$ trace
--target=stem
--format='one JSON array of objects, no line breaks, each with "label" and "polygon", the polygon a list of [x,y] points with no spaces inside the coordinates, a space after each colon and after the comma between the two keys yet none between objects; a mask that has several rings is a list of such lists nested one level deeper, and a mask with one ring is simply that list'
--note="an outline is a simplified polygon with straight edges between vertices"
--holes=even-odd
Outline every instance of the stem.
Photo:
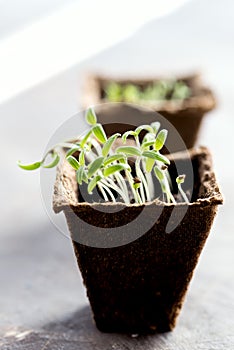
[{"label": "stem", "polygon": [[65,143],[59,143],[55,145],[47,151],[42,160],[42,162],[45,161],[46,157],[51,153],[53,153],[56,149],[57,148],[72,148],[76,146],[76,144],[67,142],[63,142]]},{"label": "stem", "polygon": [[142,160],[142,165],[145,176],[147,182],[149,194],[149,201],[154,199],[155,193],[153,180],[152,176],[152,172],[147,172],[146,169],[145,160]]},{"label": "stem", "polygon": [[187,196],[183,190],[180,183],[179,185],[178,183],[178,188],[182,197],[183,198],[185,202],[189,204],[189,200],[188,200]]},{"label": "stem", "polygon": [[125,173],[131,188],[134,198],[136,203],[140,203],[139,200],[138,196],[137,195],[136,191],[133,185],[134,181],[133,181],[132,177],[126,169],[126,172]]},{"label": "stem", "polygon": [[104,185],[100,184],[100,182],[96,185],[98,185],[98,187],[102,194],[104,198],[104,200],[108,202],[109,199],[108,198],[103,188]]},{"label": "stem", "polygon": [[[144,174],[141,169],[140,164],[138,169],[136,169],[136,172],[138,172],[137,176],[139,176],[144,186],[145,191],[146,193],[147,201],[150,201],[151,199],[149,188],[149,184],[147,182]],[[151,179],[152,181],[152,176]]]},{"label": "stem", "polygon": [[[122,191],[125,193],[127,198],[128,198],[128,202],[130,203],[130,197],[129,199],[128,189],[126,183],[126,182],[123,177],[120,173],[115,173],[115,177],[121,187]],[[122,186],[120,185],[121,183],[122,185]]]},{"label": "stem", "polygon": [[[116,200],[113,194],[109,188],[109,187],[103,184],[103,180],[99,181],[101,182],[101,186],[107,191],[111,198],[113,202],[116,202]],[[108,201],[109,201],[108,197],[106,197],[105,200]]]},{"label": "stem", "polygon": [[168,181],[170,189],[172,189],[172,183],[170,175],[168,169],[166,169],[165,172],[166,177]]},{"label": "stem", "polygon": [[[135,164],[136,174],[139,178],[140,182],[141,180],[140,187],[140,191],[142,202],[145,202],[146,198],[145,199],[144,187],[143,187],[144,185],[141,174],[140,168],[139,159],[137,159]],[[147,187],[147,184],[146,185]]]},{"label": "stem", "polygon": [[[175,199],[169,189],[168,192],[169,193],[167,193],[169,197],[173,204],[177,204],[176,203]],[[170,202],[170,201],[169,200],[169,202]]]},{"label": "stem", "polygon": [[92,144],[96,151],[99,156],[103,155],[102,154],[102,149],[99,143],[93,138],[92,140]]},{"label": "stem", "polygon": [[136,194],[138,199],[138,203],[143,204],[142,200],[139,193],[138,189],[136,189]]},{"label": "stem", "polygon": [[140,147],[140,144],[139,137],[137,134],[135,137],[137,147],[141,148]]},{"label": "stem", "polygon": [[163,192],[166,194],[167,200],[168,203],[172,202],[172,203],[176,204],[175,198],[173,196],[170,190],[169,184],[166,176],[164,174],[164,179],[160,181],[159,181],[161,185],[162,191]]},{"label": "stem", "polygon": [[[165,170],[164,170],[166,178],[167,178],[167,182],[168,182],[170,190],[172,187],[172,183],[170,175],[168,169],[167,169]],[[160,163],[160,162],[156,160],[156,164],[160,167],[162,163]]]},{"label": "stem", "polygon": [[106,185],[106,186],[111,188],[113,189],[121,196],[125,203],[129,203],[129,201],[124,192],[122,192],[120,188],[109,178],[105,178],[107,179],[102,179],[101,182]]}]

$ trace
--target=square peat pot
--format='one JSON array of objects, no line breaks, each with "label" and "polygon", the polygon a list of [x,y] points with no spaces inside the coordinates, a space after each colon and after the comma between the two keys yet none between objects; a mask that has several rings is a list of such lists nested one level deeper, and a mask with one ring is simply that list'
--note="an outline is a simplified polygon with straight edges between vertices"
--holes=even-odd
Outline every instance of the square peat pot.
[{"label": "square peat pot", "polygon": [[[166,204],[157,200],[141,205],[137,204],[111,203],[91,203],[79,201],[79,191],[74,171],[66,161],[58,169],[54,193],[54,209],[56,213],[63,211],[65,215],[72,239],[76,257],[98,329],[105,332],[113,332],[145,334],[170,331],[175,327],[177,317],[181,309],[186,292],[203,247],[209,234],[217,210],[217,206],[223,202],[212,168],[211,156],[207,148],[202,147],[186,152],[180,152],[173,155],[169,170],[173,175],[177,167],[186,173],[186,183],[191,186],[192,198],[191,203]],[[189,176],[194,180],[194,184],[190,181]],[[192,174],[188,174],[192,168]]]},{"label": "square peat pot", "polygon": [[[160,121],[163,128],[166,128],[169,132],[168,145],[169,143],[169,153],[191,148],[195,145],[204,115],[215,107],[216,103],[215,98],[211,90],[204,86],[199,75],[195,74],[190,76],[177,76],[176,80],[184,82],[188,85],[191,90],[191,95],[188,99],[181,100],[145,101],[136,104],[122,103],[108,103],[105,93],[105,89],[109,82],[115,82],[122,85],[133,84],[140,88],[144,88],[160,80],[159,77],[154,77],[142,79],[124,79],[93,75],[88,75],[84,84],[84,92],[82,98],[82,104],[84,108],[94,105],[100,123],[105,125],[105,129],[108,135],[113,134],[113,129],[121,133],[141,124],[149,124],[154,121]],[[151,111],[159,113],[163,118],[161,118]],[[179,140],[177,133],[181,136],[182,141]]]}]

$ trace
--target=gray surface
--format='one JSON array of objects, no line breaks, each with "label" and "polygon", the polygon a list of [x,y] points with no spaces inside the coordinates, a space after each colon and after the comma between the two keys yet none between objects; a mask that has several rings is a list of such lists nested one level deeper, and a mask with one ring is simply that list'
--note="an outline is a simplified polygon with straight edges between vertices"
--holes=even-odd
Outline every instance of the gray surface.
[{"label": "gray surface", "polygon": [[[2,336],[0,343],[2,349],[90,349],[189,349],[234,349],[234,302],[233,293],[234,287],[233,224],[232,220],[234,199],[232,154],[228,153],[233,147],[233,132],[234,128],[233,109],[233,73],[234,50],[233,42],[234,32],[234,6],[231,0],[217,1],[199,0],[189,3],[182,9],[166,18],[148,25],[127,41],[60,75],[0,106],[1,127],[0,132],[1,160],[1,174],[0,191],[1,195],[0,262],[0,332]],[[75,262],[70,242],[57,232],[45,213],[40,196],[39,175],[34,173],[24,173],[16,168],[15,160],[19,158],[30,161],[40,157],[49,138],[59,124],[78,111],[78,102],[82,74],[89,69],[97,69],[108,72],[149,73],[157,73],[163,70],[188,69],[200,67],[206,74],[207,79],[216,91],[219,101],[219,108],[207,117],[199,142],[209,146],[213,151],[216,171],[225,197],[225,204],[219,211],[213,230],[203,253],[175,331],[169,334],[137,339],[126,336],[100,334],[93,325],[88,304]],[[24,335],[24,331],[32,332]]]}]

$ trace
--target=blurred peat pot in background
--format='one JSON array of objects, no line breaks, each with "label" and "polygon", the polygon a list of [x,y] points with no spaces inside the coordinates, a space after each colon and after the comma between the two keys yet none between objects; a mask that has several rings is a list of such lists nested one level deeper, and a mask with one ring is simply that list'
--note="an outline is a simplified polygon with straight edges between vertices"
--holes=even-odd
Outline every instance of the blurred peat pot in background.
[{"label": "blurred peat pot in background", "polygon": [[[192,148],[197,140],[204,115],[215,107],[216,103],[215,98],[212,92],[208,87],[204,86],[198,73],[188,76],[178,76],[173,79],[184,86],[181,88],[188,87],[189,94],[183,98],[171,98],[174,96],[168,96],[164,99],[149,99],[145,100],[140,98],[130,101],[135,104],[133,105],[124,101],[119,96],[119,101],[124,103],[106,104],[104,102],[113,102],[108,97],[108,89],[112,83],[124,87],[136,87],[140,92],[153,87],[161,82],[174,81],[168,77],[155,77],[136,79],[118,78],[93,75],[88,75],[84,83],[84,89],[82,99],[82,104],[84,108],[94,105],[100,105],[95,107],[99,122],[105,124],[105,129],[108,135],[113,134],[113,129],[119,132],[123,132],[142,124],[149,124],[155,120],[155,113],[151,113],[150,110],[158,112],[164,117],[160,121],[163,128],[165,127],[169,131],[168,146],[169,153],[180,151],[186,148]],[[184,142],[180,142],[174,128],[178,131]],[[141,107],[149,107],[148,111],[142,109]],[[164,118],[169,122],[165,126]]]}]

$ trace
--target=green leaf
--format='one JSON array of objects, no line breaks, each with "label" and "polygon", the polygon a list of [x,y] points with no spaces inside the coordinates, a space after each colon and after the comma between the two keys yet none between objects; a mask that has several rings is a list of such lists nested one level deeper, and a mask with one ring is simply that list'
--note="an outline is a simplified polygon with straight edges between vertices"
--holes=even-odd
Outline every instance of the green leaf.
[{"label": "green leaf", "polygon": [[176,179],[177,184],[181,184],[184,183],[185,177],[187,176],[183,175],[179,175]]},{"label": "green leaf", "polygon": [[79,155],[79,161],[80,165],[85,165],[85,154],[84,150],[82,150]]},{"label": "green leaf", "polygon": [[133,186],[135,189],[139,189],[141,187],[141,183],[134,183]]},{"label": "green leaf", "polygon": [[94,135],[101,143],[105,143],[107,140],[106,134],[101,124],[99,124],[99,123],[95,125],[92,129],[92,131]]},{"label": "green leaf", "polygon": [[87,171],[84,169],[83,173],[82,178],[83,181],[88,184],[88,178]]},{"label": "green leaf", "polygon": [[54,158],[51,163],[50,163],[47,165],[43,165],[43,168],[52,168],[56,166],[58,165],[56,164],[58,164],[60,160],[60,157],[55,151],[52,155],[53,159]]},{"label": "green leaf", "polygon": [[113,82],[112,82],[108,84],[105,90],[106,95],[108,100],[112,102],[118,102],[122,101],[122,86],[120,84]]},{"label": "green leaf", "polygon": [[146,170],[149,174],[152,170],[153,166],[155,162],[155,160],[151,158],[148,158],[147,156],[146,161]]},{"label": "green leaf", "polygon": [[142,155],[145,157],[155,159],[153,160],[157,160],[169,165],[170,163],[169,159],[166,157],[157,152],[152,150],[152,151],[150,150],[148,151],[144,151]]},{"label": "green leaf", "polygon": [[80,184],[82,184],[83,173],[84,167],[82,166],[80,166],[76,173],[76,177],[78,184],[82,185]]},{"label": "green leaf", "polygon": [[74,154],[75,152],[79,151],[81,147],[77,145],[78,146],[73,147],[69,150],[66,152],[66,157],[67,157]]},{"label": "green leaf", "polygon": [[155,134],[151,133],[147,133],[144,137],[142,143],[153,141],[155,141]]},{"label": "green leaf", "polygon": [[95,125],[97,122],[97,118],[95,112],[93,108],[88,108],[86,112],[85,118],[88,124],[91,125]]},{"label": "green leaf", "polygon": [[66,157],[67,160],[72,167],[76,170],[78,170],[80,166],[80,165],[76,158],[72,156],[70,156]]},{"label": "green leaf", "polygon": [[156,140],[151,140],[153,141],[144,142],[141,144],[141,148],[144,149],[154,145],[155,141]]},{"label": "green leaf", "polygon": [[129,130],[131,131],[127,131],[122,135],[122,139],[124,143],[125,143],[129,135],[130,136],[136,136],[136,132]]},{"label": "green leaf", "polygon": [[171,99],[177,99],[182,100],[187,98],[190,97],[191,93],[191,89],[182,81],[177,81],[174,86],[174,89],[172,94]]},{"label": "green leaf", "polygon": [[92,129],[90,129],[82,139],[80,143],[80,147],[83,148],[84,148],[85,145],[87,141],[92,133]]},{"label": "green leaf", "polygon": [[122,147],[118,147],[116,150],[117,153],[123,153],[127,155],[128,156],[141,156],[141,152],[137,147],[131,146],[120,146]]},{"label": "green leaf", "polygon": [[105,158],[107,156],[113,144],[117,137],[121,136],[121,134],[119,133],[117,133],[115,134],[108,138],[108,139],[104,145],[103,146],[102,150],[102,154]]},{"label": "green leaf", "polygon": [[98,175],[92,179],[88,185],[88,188],[87,189],[89,194],[91,194],[94,188],[96,187],[97,183],[101,180],[101,176]]},{"label": "green leaf", "polygon": [[115,161],[120,161],[120,162],[122,161],[123,163],[124,159],[124,155],[118,154],[114,155],[112,155],[108,157],[104,160],[104,166],[105,166]]},{"label": "green leaf", "polygon": [[155,150],[159,151],[163,147],[167,137],[168,131],[166,129],[162,129],[158,134],[155,141],[155,145],[154,146]]},{"label": "green leaf", "polygon": [[117,165],[112,165],[107,168],[104,169],[103,173],[105,177],[107,177],[115,173],[115,172],[119,172],[123,170],[126,170],[131,171],[131,169],[129,165],[127,164],[115,164]]},{"label": "green leaf", "polygon": [[104,159],[104,157],[100,157],[96,158],[93,162],[89,164],[88,169],[88,176],[89,178],[94,175],[96,171],[98,171],[101,167],[103,163]]},{"label": "green leaf", "polygon": [[88,179],[85,169],[86,168],[82,165],[83,166],[80,166],[76,173],[76,177],[78,184],[80,184],[81,185],[83,181],[87,183],[88,183]]},{"label": "green leaf", "polygon": [[19,167],[25,170],[35,170],[39,168],[41,166],[42,162],[37,162],[30,164],[21,164],[20,160],[19,162],[18,160],[17,164]]},{"label": "green leaf", "polygon": [[154,133],[154,129],[149,125],[142,125],[138,127],[135,129],[136,134],[139,135],[139,133],[143,130],[145,130],[149,132],[150,133]]},{"label": "green leaf", "polygon": [[154,172],[156,176],[160,182],[164,180],[164,174],[162,170],[157,166],[154,167]]},{"label": "green leaf", "polygon": [[122,87],[123,100],[126,102],[133,102],[133,103],[138,101],[140,97],[140,91],[138,87],[136,85],[132,84],[128,84]]},{"label": "green leaf", "polygon": [[160,124],[161,126],[160,122],[155,122],[151,123],[151,125],[152,129],[153,128],[155,135],[157,134],[160,128]]}]

